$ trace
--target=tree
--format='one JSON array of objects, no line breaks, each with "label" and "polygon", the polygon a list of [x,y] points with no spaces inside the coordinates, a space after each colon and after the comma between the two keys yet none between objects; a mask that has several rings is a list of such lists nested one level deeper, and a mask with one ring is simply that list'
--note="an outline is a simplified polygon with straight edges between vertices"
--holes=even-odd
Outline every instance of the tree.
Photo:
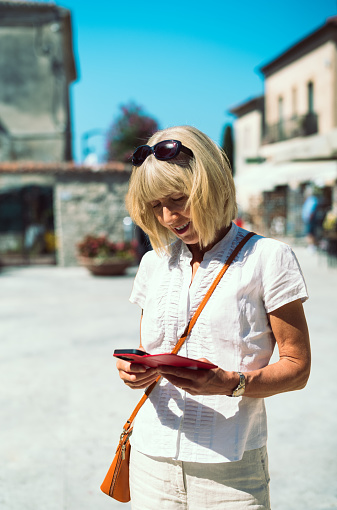
[{"label": "tree", "polygon": [[230,124],[227,124],[224,129],[224,133],[223,138],[222,147],[226,154],[229,160],[231,166],[233,177],[235,173],[234,160],[234,145],[232,132],[232,128]]},{"label": "tree", "polygon": [[126,105],[121,105],[120,109],[121,111],[113,123],[107,135],[107,160],[114,161],[130,162],[131,156],[137,146],[145,144],[149,137],[159,129],[158,122],[146,114],[141,107],[132,102]]}]

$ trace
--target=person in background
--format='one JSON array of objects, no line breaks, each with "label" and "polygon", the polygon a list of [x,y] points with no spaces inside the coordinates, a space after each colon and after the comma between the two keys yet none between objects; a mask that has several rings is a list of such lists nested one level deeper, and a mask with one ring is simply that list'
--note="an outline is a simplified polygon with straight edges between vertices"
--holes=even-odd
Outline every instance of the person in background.
[{"label": "person in background", "polygon": [[305,232],[307,243],[308,249],[314,252],[317,246],[316,231],[317,223],[318,199],[314,194],[312,187],[308,186],[305,191],[305,200],[302,209],[302,220],[304,224]]},{"label": "person in background", "polygon": [[[179,354],[214,363],[218,368],[207,370],[166,366],[147,369],[141,365],[122,360],[116,362],[122,382],[134,389],[145,389],[160,375],[161,379],[136,417],[131,438],[130,481],[132,510],[183,509],[203,510],[217,508],[232,510],[270,509],[266,413],[264,399],[276,394],[304,388],[310,373],[310,350],[308,330],[302,304],[308,297],[305,283],[297,260],[289,245],[254,234],[236,257],[207,303]],[[130,300],[142,309],[140,348],[152,354],[168,352],[172,350],[220,269],[247,232],[233,222],[237,214],[235,187],[227,159],[222,150],[205,134],[190,126],[179,126],[156,132],[145,145],[137,148],[133,156],[133,169],[126,202],[131,218],[149,237],[154,250],[143,255]],[[276,343],[279,351],[279,361],[268,365]]]}]

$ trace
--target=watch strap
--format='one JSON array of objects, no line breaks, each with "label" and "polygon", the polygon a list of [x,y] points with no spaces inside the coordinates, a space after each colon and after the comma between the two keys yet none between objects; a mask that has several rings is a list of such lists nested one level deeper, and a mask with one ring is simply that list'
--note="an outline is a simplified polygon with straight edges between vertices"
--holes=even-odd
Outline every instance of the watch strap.
[{"label": "watch strap", "polygon": [[238,397],[243,395],[245,391],[245,377],[243,373],[241,372],[237,372],[240,378],[240,380],[238,386],[233,390],[232,397]]}]

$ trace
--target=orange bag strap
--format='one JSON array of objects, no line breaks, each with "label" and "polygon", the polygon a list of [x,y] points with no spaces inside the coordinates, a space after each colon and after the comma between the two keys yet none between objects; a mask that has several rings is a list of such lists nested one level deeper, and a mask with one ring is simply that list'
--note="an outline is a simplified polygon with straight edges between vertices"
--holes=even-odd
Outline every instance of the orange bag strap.
[{"label": "orange bag strap", "polygon": [[[257,234],[250,232],[245,236],[233,251],[213,282],[188,324],[183,334],[178,341],[171,353],[176,354],[180,349],[189,335],[199,316],[221,279],[237,255],[250,238]],[[158,376],[158,378],[148,387],[132,413],[129,419],[124,426],[123,429],[126,434],[138,412],[149,396],[162,376]]]}]

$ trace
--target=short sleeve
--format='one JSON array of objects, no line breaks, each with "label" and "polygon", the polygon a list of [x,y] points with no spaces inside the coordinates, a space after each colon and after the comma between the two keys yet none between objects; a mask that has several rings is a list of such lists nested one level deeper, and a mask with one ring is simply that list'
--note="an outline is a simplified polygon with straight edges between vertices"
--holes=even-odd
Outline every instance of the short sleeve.
[{"label": "short sleeve", "polygon": [[281,242],[272,240],[264,247],[261,259],[262,263],[261,267],[262,275],[262,292],[264,304],[267,314],[289,303],[299,299],[303,302],[308,299],[307,287],[299,264],[295,254],[289,246]]},{"label": "short sleeve", "polygon": [[130,302],[139,305],[143,309],[144,309],[147,291],[148,277],[148,270],[150,263],[151,255],[153,255],[153,251],[146,253],[142,258],[139,268],[134,281],[133,287],[130,298],[129,297]]}]

